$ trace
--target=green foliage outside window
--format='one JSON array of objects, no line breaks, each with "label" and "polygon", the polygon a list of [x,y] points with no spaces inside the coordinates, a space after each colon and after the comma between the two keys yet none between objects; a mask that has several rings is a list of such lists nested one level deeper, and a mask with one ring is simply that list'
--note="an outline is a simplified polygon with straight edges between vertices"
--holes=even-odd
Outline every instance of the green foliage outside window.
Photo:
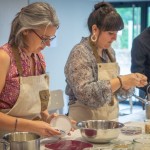
[{"label": "green foliage outside window", "polygon": [[[133,9],[132,7],[128,7],[126,8],[117,8],[117,12],[120,14],[123,19],[124,23],[124,29],[122,31],[122,35],[120,36],[118,36],[117,44],[114,44],[114,46],[115,48],[125,50],[123,49],[128,49],[128,40],[130,39],[128,39],[131,34],[132,36],[132,39],[140,33],[139,31],[140,29],[140,15],[137,14],[140,14],[140,8],[136,7]],[[134,31],[129,31],[129,21],[133,23],[133,19],[134,21],[133,30]],[[133,18],[133,14],[135,15]],[[130,33],[132,32],[132,34]]]}]

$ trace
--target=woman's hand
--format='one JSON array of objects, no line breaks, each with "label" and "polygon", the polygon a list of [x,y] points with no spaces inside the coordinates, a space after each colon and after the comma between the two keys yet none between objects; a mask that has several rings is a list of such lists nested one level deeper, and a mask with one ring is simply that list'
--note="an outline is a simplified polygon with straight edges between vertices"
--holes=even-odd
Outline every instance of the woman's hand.
[{"label": "woman's hand", "polygon": [[46,110],[41,112],[41,116],[43,121],[48,123],[52,122],[50,121],[57,116],[59,115],[55,113],[51,114],[50,115],[47,109],[46,108]]},{"label": "woman's hand", "polygon": [[[71,130],[72,131],[76,130],[75,129],[75,127],[73,126],[75,126],[77,122],[75,120],[71,120],[72,127]],[[69,135],[71,135],[70,131],[68,134]]]},{"label": "woman's hand", "polygon": [[58,130],[55,130],[52,126],[51,128],[50,124],[42,121],[31,121],[33,122],[31,126],[31,130],[33,128],[32,132],[34,132],[42,136],[46,137],[50,137],[58,135],[62,135],[61,134]]},{"label": "woman's hand", "polygon": [[[52,119],[60,115],[56,114],[55,112],[54,114],[50,114],[49,117],[48,117],[46,122],[49,123],[50,123]],[[71,120],[68,116],[68,119],[70,119],[72,126],[71,130],[70,131],[74,131],[75,130],[74,126],[76,123],[76,121],[75,120]],[[68,135],[72,135],[71,134],[69,131]],[[66,115],[66,117],[67,117],[67,116]],[[65,124],[64,125],[65,127]]]},{"label": "woman's hand", "polygon": [[122,88],[126,90],[127,90],[133,87],[142,87],[147,85],[148,84],[147,81],[147,77],[145,75],[138,73],[131,73],[133,74],[125,75],[121,76],[122,84]]},{"label": "woman's hand", "polygon": [[140,80],[139,86],[138,84],[137,87],[142,87],[148,84],[147,81],[147,77],[146,76],[139,73],[135,73],[136,77]]},{"label": "woman's hand", "polygon": [[52,119],[58,116],[58,114],[54,113],[53,114],[49,114],[49,115],[46,120],[47,123],[50,123]]},{"label": "woman's hand", "polygon": [[[51,120],[56,117],[59,116],[59,115],[55,113],[51,114],[48,114],[48,111],[46,111],[42,112],[43,119],[44,117],[45,119],[46,120],[42,120],[50,124]],[[74,120],[72,120],[68,117],[70,119],[72,126],[71,130],[70,131],[74,131],[75,128],[74,127],[76,123],[76,121]],[[67,135],[71,135],[69,131],[69,134]],[[67,117],[67,116],[66,115],[66,117]],[[64,125],[65,125],[65,124],[64,123]]]}]

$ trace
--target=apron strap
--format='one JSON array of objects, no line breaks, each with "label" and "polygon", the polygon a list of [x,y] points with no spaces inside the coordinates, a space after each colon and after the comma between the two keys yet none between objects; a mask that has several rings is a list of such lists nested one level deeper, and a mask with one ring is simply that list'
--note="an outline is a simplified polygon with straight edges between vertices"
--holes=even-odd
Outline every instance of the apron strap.
[{"label": "apron strap", "polygon": [[15,60],[16,64],[19,75],[20,76],[24,75],[23,74],[23,72],[21,64],[21,58],[20,57],[18,48],[15,46],[14,47],[13,45],[12,50]]},{"label": "apron strap", "polygon": [[[41,67],[42,65],[43,73],[44,75],[46,72],[45,68],[41,62],[42,61],[40,61]],[[37,54],[39,61],[40,59],[41,60],[40,56],[38,55],[40,54]]]},{"label": "apron strap", "polygon": [[91,40],[89,40],[90,46],[92,47],[93,53],[96,59],[97,63],[102,63],[102,61],[98,54],[97,49],[97,48]]},{"label": "apron strap", "polygon": [[[98,55],[97,48],[94,43],[90,40],[89,41],[91,48],[92,46],[93,53],[96,59],[97,63],[102,63],[102,60],[100,56]],[[107,49],[105,49],[107,55],[111,62],[115,62],[115,60],[112,56],[109,50]]]},{"label": "apron strap", "polygon": [[[96,45],[90,40],[89,41],[91,48],[92,46],[93,53],[96,59],[97,63],[102,63],[102,59],[101,58],[98,54]],[[105,49],[107,55],[111,62],[115,62],[115,60],[112,56],[108,49]],[[115,102],[114,103],[115,95],[113,95],[111,102],[108,104],[111,106],[113,106]]]},{"label": "apron strap", "polygon": [[114,58],[112,56],[109,50],[107,49],[105,49],[106,53],[109,58],[111,62],[116,62]]}]

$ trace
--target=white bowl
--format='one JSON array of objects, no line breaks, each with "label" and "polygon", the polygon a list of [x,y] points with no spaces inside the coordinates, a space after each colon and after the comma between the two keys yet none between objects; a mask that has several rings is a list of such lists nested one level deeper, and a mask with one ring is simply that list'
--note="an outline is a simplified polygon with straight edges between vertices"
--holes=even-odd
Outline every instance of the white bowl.
[{"label": "white bowl", "polygon": [[71,121],[70,120],[67,116],[63,115],[59,115],[57,116],[51,120],[50,125],[54,128],[60,131],[61,133],[61,135],[56,135],[59,137],[63,137],[69,133],[72,127]]}]

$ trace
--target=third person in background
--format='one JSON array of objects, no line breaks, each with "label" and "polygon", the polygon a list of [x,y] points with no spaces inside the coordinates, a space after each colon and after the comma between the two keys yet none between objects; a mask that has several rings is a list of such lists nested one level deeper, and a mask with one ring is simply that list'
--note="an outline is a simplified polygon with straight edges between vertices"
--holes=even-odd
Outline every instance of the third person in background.
[{"label": "third person in background", "polygon": [[[136,37],[133,41],[131,52],[131,72],[135,73],[136,72],[144,74],[146,77],[147,75],[148,83],[150,82],[150,27],[149,27],[145,29],[141,34]],[[140,97],[145,98],[146,94],[146,92],[147,86],[143,86],[145,87],[140,88],[139,95]]]}]

